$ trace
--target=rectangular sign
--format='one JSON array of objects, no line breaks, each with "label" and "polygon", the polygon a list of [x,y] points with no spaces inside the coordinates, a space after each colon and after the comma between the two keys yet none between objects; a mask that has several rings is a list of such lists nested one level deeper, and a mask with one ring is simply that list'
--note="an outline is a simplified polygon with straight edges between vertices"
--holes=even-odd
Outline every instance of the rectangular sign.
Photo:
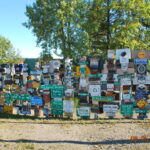
[{"label": "rectangular sign", "polygon": [[121,81],[121,85],[131,85],[131,79],[129,78],[122,78]]},{"label": "rectangular sign", "polygon": [[89,92],[91,95],[92,96],[101,96],[101,86],[99,85],[89,85]]},{"label": "rectangular sign", "polygon": [[133,104],[121,104],[121,108],[120,111],[121,109],[121,114],[126,115],[133,115]]},{"label": "rectangular sign", "polygon": [[77,108],[77,115],[81,117],[90,117],[90,111],[91,113],[90,107],[81,107]]},{"label": "rectangular sign", "polygon": [[118,105],[110,105],[107,104],[103,105],[103,111],[106,112],[117,112],[118,110]]},{"label": "rectangular sign", "polygon": [[51,92],[51,97],[54,98],[62,98],[64,96],[63,91],[63,89],[52,89]]},{"label": "rectangular sign", "polygon": [[32,97],[31,100],[31,105],[37,105],[42,106],[42,104],[43,106],[42,97]]},{"label": "rectangular sign", "polygon": [[148,64],[148,59],[147,58],[141,59],[136,58],[135,60],[134,58],[134,64]]},{"label": "rectangular sign", "polygon": [[123,75],[118,75],[118,79],[127,78],[133,78],[135,76],[132,74],[125,74]]},{"label": "rectangular sign", "polygon": [[66,100],[64,100],[63,103],[63,112],[68,113],[73,113],[74,111],[74,101]]},{"label": "rectangular sign", "polygon": [[112,102],[113,101],[113,97],[104,96],[98,97],[100,96],[93,96],[92,99],[94,101],[107,102]]}]

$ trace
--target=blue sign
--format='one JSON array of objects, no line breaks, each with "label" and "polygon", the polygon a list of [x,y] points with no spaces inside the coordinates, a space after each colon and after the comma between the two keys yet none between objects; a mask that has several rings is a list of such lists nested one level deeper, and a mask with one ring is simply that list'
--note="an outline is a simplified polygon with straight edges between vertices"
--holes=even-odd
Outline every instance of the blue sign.
[{"label": "blue sign", "polygon": [[147,58],[141,59],[136,58],[135,60],[134,58],[134,64],[148,64],[148,59]]},{"label": "blue sign", "polygon": [[147,94],[146,91],[142,90],[136,90],[135,94],[135,98],[138,99],[147,98]]},{"label": "blue sign", "polygon": [[43,106],[42,97],[32,97],[31,100],[31,105],[37,105],[42,106],[42,104]]}]

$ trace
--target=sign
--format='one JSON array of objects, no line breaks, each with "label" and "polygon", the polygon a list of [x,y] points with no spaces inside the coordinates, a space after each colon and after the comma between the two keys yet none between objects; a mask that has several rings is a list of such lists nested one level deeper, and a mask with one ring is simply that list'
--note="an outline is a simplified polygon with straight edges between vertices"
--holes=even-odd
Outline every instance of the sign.
[{"label": "sign", "polygon": [[139,58],[135,59],[134,60],[134,64],[148,64],[148,59],[147,58],[141,59],[137,59]]},{"label": "sign", "polygon": [[112,102],[113,101],[113,97],[103,96],[99,97],[101,96],[93,96],[92,99],[94,101],[107,102]]},{"label": "sign", "polygon": [[121,63],[121,70],[123,71],[127,71],[128,67],[128,63]]},{"label": "sign", "polygon": [[146,57],[146,53],[144,51],[140,51],[139,53],[138,51],[138,58],[143,59]]},{"label": "sign", "polygon": [[4,113],[12,114],[13,110],[13,106],[6,106],[5,104],[4,109]]},{"label": "sign", "polygon": [[61,89],[65,88],[61,85],[57,85],[53,84],[55,85],[41,85],[40,88],[42,90],[57,89]]},{"label": "sign", "polygon": [[91,95],[92,96],[101,96],[101,86],[99,85],[89,85],[89,92]]},{"label": "sign", "polygon": [[42,106],[42,104],[43,106],[42,97],[32,97],[31,100],[31,105],[37,105]]},{"label": "sign", "polygon": [[114,59],[115,57],[115,51],[113,50],[108,50],[107,54],[107,58]]},{"label": "sign", "polygon": [[133,115],[133,104],[121,104],[121,108],[120,111],[121,109],[121,114],[126,115]]},{"label": "sign", "polygon": [[30,71],[30,74],[33,75],[42,75],[42,71],[37,70],[35,71]]},{"label": "sign", "polygon": [[84,117],[90,117],[90,111],[91,113],[90,107],[78,107],[77,110],[77,116]]},{"label": "sign", "polygon": [[106,112],[106,116],[110,117],[114,117],[115,116],[115,112]]},{"label": "sign", "polygon": [[114,89],[114,84],[107,84],[107,89]]},{"label": "sign", "polygon": [[131,59],[131,53],[130,49],[117,49],[116,52],[116,59],[120,59],[121,54],[124,52],[126,53],[126,58]]},{"label": "sign", "polygon": [[63,114],[63,101],[52,100],[51,103],[51,107],[52,115],[58,115],[62,116]]},{"label": "sign", "polygon": [[78,93],[78,96],[89,96],[89,93]]},{"label": "sign", "polygon": [[135,93],[135,98],[138,99],[146,98],[147,96],[147,94],[145,90],[136,90]]},{"label": "sign", "polygon": [[135,112],[138,113],[145,113],[145,115],[148,111],[149,110],[143,109],[136,109]]},{"label": "sign", "polygon": [[98,78],[99,76],[99,78],[103,76],[102,74],[91,74],[87,75],[87,77],[91,78],[89,77],[94,78],[92,77]]},{"label": "sign", "polygon": [[142,75],[140,76],[138,76],[137,79],[138,84],[146,84],[146,77]]},{"label": "sign", "polygon": [[127,78],[133,78],[135,76],[132,74],[125,74],[123,75],[118,75],[118,79]]},{"label": "sign", "polygon": [[73,113],[74,111],[74,101],[66,100],[64,100],[63,103],[63,112],[68,113]]},{"label": "sign", "polygon": [[125,100],[130,100],[132,98],[131,94],[124,94],[123,92],[122,99]]},{"label": "sign", "polygon": [[129,63],[129,59],[125,57],[120,57],[120,61],[121,65],[124,64],[128,64]]},{"label": "sign", "polygon": [[54,98],[62,98],[64,96],[63,93],[63,89],[61,88],[62,89],[59,88],[57,89],[52,89],[51,92],[51,97]]},{"label": "sign", "polygon": [[146,66],[144,64],[141,64],[137,65],[137,73],[141,74],[145,74],[146,72]]},{"label": "sign", "polygon": [[118,105],[110,105],[107,104],[103,105],[103,111],[106,112],[117,112],[118,110]]},{"label": "sign", "polygon": [[131,85],[131,79],[129,78],[122,78],[121,81],[121,85]]}]

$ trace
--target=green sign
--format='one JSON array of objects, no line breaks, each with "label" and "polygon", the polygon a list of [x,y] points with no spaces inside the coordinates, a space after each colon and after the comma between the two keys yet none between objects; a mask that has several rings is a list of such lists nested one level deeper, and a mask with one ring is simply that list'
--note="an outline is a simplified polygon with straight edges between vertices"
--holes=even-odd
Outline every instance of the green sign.
[{"label": "green sign", "polygon": [[55,88],[57,89],[52,89],[51,92],[51,97],[54,98],[62,98],[64,96],[63,91],[63,89],[61,88]]},{"label": "green sign", "polygon": [[29,101],[31,101],[31,95],[27,94],[23,94],[13,93],[5,93],[4,97],[6,102],[8,103],[12,102],[16,100]]},{"label": "green sign", "polygon": [[107,81],[102,81],[101,84],[107,84]]},{"label": "green sign", "polygon": [[99,97],[101,96],[93,96],[92,99],[94,101],[107,102],[112,102],[113,101],[113,97],[103,96]]},{"label": "green sign", "polygon": [[77,107],[77,116],[82,117],[88,117],[89,119],[90,115],[90,111],[91,113],[90,107]]},{"label": "green sign", "polygon": [[115,87],[116,86],[120,86],[120,82],[114,82]]},{"label": "green sign", "polygon": [[136,109],[135,112],[138,113],[145,113],[145,114],[149,111],[145,109],[141,110],[142,109]]},{"label": "green sign", "polygon": [[63,114],[63,101],[52,100],[51,103],[52,116],[53,115],[58,115],[62,116]]},{"label": "green sign", "polygon": [[78,63],[78,65],[85,65],[89,63],[87,62],[82,62]]},{"label": "green sign", "polygon": [[40,89],[44,90],[55,89],[61,89],[65,88],[61,85],[42,85],[41,84]]},{"label": "green sign", "polygon": [[135,76],[132,74],[125,74],[123,75],[118,75],[118,79],[127,78],[133,78]]},{"label": "green sign", "polygon": [[78,96],[89,96],[89,93],[78,93]]},{"label": "green sign", "polygon": [[121,109],[120,110],[121,114],[126,115],[133,115],[133,104],[121,104]]},{"label": "green sign", "polygon": [[102,77],[102,74],[90,74],[88,75],[86,76],[88,77]]}]

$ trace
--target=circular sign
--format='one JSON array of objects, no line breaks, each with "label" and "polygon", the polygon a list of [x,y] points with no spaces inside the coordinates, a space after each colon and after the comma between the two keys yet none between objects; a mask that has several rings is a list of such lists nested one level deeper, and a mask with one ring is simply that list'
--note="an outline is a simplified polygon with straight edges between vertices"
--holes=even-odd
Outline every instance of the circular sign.
[{"label": "circular sign", "polygon": [[137,72],[140,74],[144,74],[146,71],[146,66],[142,64],[141,64],[137,66]]},{"label": "circular sign", "polygon": [[138,51],[138,58],[142,59],[146,57],[146,55],[144,51],[140,51],[139,53]]}]

